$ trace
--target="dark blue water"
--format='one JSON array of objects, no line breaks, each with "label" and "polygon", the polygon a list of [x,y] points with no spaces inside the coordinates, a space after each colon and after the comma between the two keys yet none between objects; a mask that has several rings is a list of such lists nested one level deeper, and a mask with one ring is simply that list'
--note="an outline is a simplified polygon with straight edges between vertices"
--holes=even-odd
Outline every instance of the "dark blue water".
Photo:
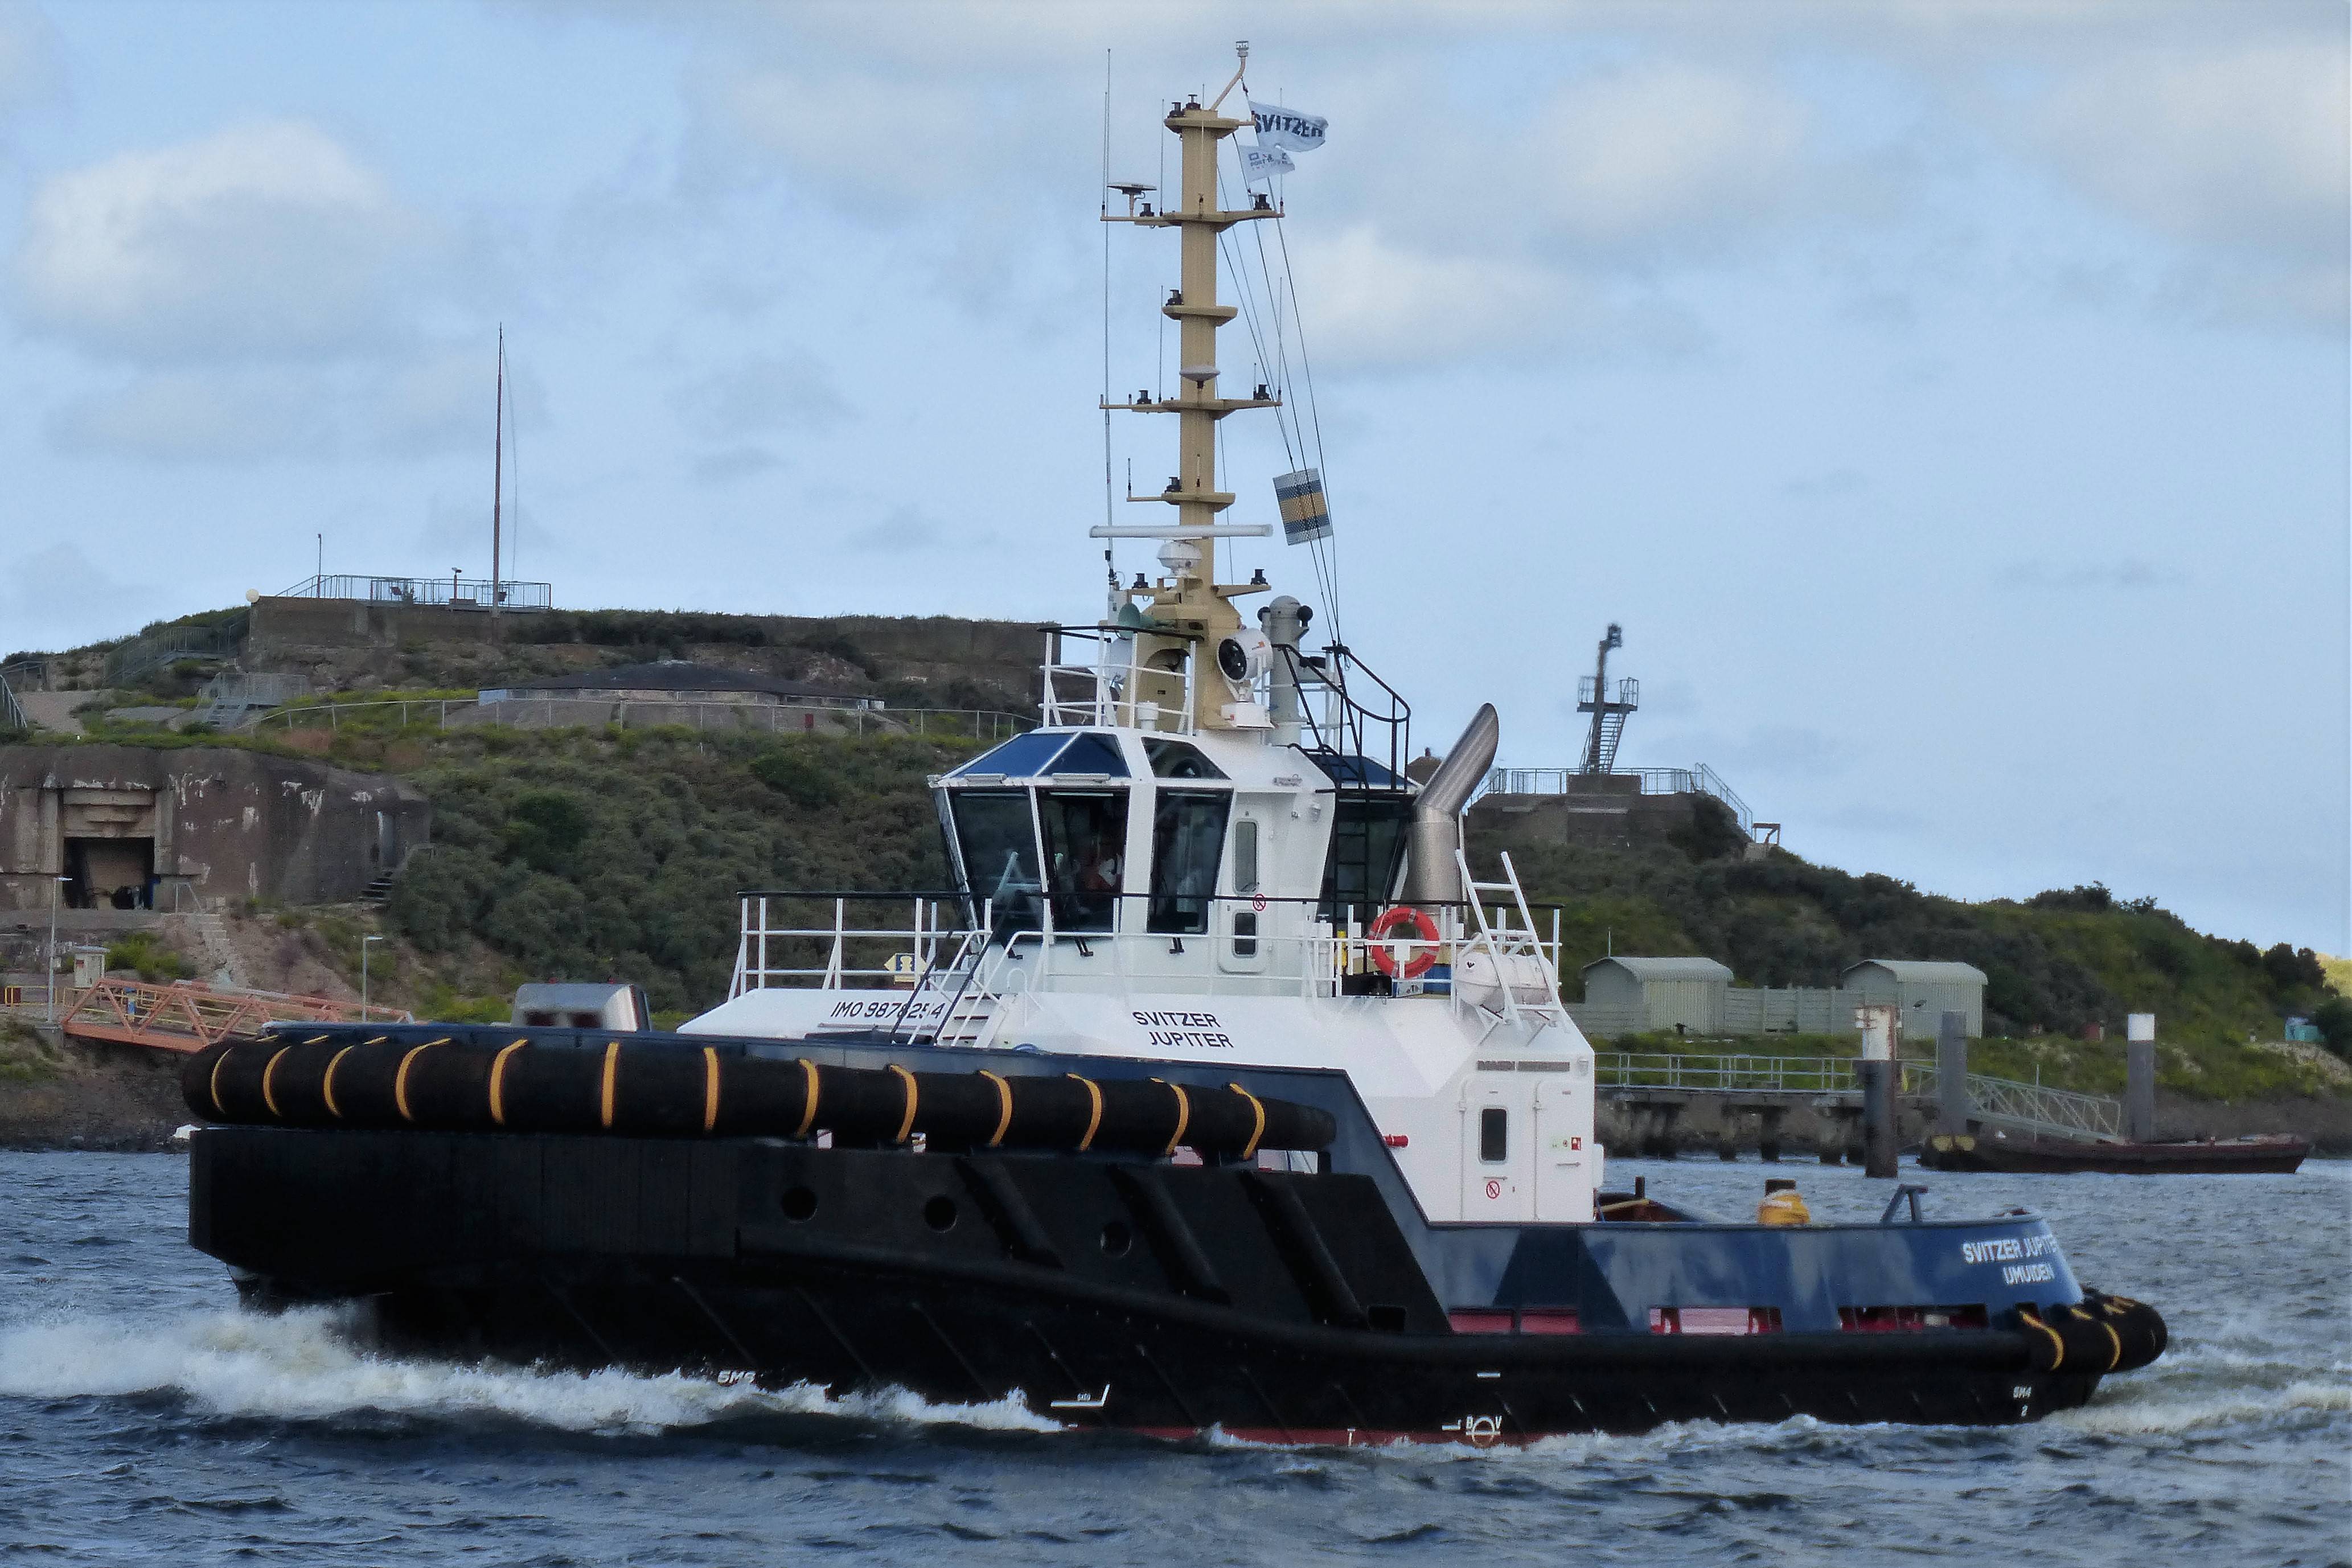
[{"label": "dark blue water", "polygon": [[[2352,1563],[2352,1164],[2316,1163],[2294,1178],[1928,1177],[1933,1212],[1980,1212],[2021,1202],[2048,1213],[2084,1282],[2155,1301],[2174,1326],[2174,1351],[2152,1370],[2112,1381],[2088,1409],[2028,1427],[1993,1430],[1685,1426],[1639,1437],[1553,1439],[1524,1450],[1291,1451],[1212,1441],[1178,1445],[1058,1433],[1018,1410],[757,1394],[679,1377],[578,1376],[372,1359],[345,1348],[328,1316],[242,1316],[217,1265],[184,1246],[184,1161],[173,1155],[0,1154],[0,1558],[68,1563],[730,1563],[816,1559],[1029,1563],[1389,1562],[1568,1563],[1923,1562],[2254,1565]],[[1755,1164],[1616,1163],[1612,1173],[1727,1215],[1752,1209],[1765,1170]],[[1848,1170],[1790,1165],[1820,1217],[1875,1216],[1887,1188]]]}]

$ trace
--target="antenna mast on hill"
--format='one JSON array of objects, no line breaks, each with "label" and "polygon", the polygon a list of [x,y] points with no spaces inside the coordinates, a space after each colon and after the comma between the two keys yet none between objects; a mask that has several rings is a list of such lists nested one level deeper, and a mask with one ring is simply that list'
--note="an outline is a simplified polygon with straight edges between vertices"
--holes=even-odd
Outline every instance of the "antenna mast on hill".
[{"label": "antenna mast on hill", "polygon": [[1632,678],[1621,679],[1614,700],[1606,696],[1606,668],[1608,652],[1622,646],[1622,626],[1612,622],[1599,643],[1595,675],[1580,679],[1578,710],[1593,716],[1580,770],[1584,774],[1605,774],[1613,772],[1616,753],[1627,717],[1638,708],[1639,682]]},{"label": "antenna mast on hill", "polygon": [[493,556],[489,587],[489,610],[494,623],[498,616],[501,598],[500,577],[504,447],[503,426],[504,397],[503,385],[503,323],[499,326],[496,389],[497,410],[494,418],[494,448]]}]

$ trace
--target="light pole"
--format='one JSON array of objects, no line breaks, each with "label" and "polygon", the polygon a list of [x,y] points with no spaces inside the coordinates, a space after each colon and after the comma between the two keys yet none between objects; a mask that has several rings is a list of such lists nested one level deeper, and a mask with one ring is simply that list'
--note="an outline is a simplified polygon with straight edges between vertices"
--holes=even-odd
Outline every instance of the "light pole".
[{"label": "light pole", "polygon": [[385,940],[382,935],[363,935],[362,944],[362,1022],[366,1021],[369,992],[369,945]]},{"label": "light pole", "polygon": [[55,1007],[57,919],[58,900],[58,887],[70,881],[70,877],[53,876],[48,940],[47,952],[46,1000],[46,1021],[53,1025],[56,1020]]}]

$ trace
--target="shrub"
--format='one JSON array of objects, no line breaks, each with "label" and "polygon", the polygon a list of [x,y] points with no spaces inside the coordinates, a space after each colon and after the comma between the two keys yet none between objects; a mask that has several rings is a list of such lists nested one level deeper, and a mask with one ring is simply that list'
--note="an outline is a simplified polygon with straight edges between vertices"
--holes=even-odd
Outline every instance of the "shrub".
[{"label": "shrub", "polygon": [[588,837],[591,824],[588,812],[572,795],[558,790],[532,790],[520,795],[509,812],[502,834],[507,855],[542,873],[560,873],[574,868],[577,851]]},{"label": "shrub", "polygon": [[105,962],[109,970],[125,969],[134,971],[142,981],[158,983],[194,977],[197,970],[184,956],[162,944],[152,931],[133,931],[109,944]]}]

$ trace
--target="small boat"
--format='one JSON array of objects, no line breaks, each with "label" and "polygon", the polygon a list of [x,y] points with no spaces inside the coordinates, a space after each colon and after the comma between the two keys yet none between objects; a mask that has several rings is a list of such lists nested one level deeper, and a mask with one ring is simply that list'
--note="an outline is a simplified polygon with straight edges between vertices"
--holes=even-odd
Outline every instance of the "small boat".
[{"label": "small boat", "polygon": [[2106,1140],[2013,1139],[1988,1133],[1931,1135],[1920,1154],[1921,1165],[1936,1170],[2046,1173],[2080,1173],[2148,1174],[2293,1173],[2312,1151],[2309,1140],[2289,1134],[2250,1135],[2236,1139],[2149,1142]]},{"label": "small boat", "polygon": [[[250,1302],[357,1302],[384,1344],[438,1354],[700,1372],[729,1382],[901,1387],[939,1402],[1015,1400],[1068,1426],[1335,1444],[1410,1439],[1485,1445],[1683,1420],[2011,1423],[2075,1405],[2166,1347],[2155,1309],[2082,1287],[2047,1222],[2028,1211],[1929,1215],[1911,1186],[1866,1222],[1814,1224],[1791,1193],[1769,1193],[1756,1219],[1705,1217],[1661,1194],[1612,1188],[1594,1126],[1594,1053],[1559,1000],[1557,932],[1542,932],[1507,856],[1481,880],[1462,850],[1461,813],[1494,758],[1500,719],[1483,706],[1433,773],[1412,768],[1411,707],[1338,637],[1308,652],[1312,608],[1283,594],[1245,622],[1235,605],[1273,586],[1218,580],[1220,542],[1271,525],[1221,523],[1218,421],[1283,403],[1279,387],[1220,395],[1219,237],[1283,215],[1264,194],[1224,205],[1217,172],[1249,120],[1221,112],[1225,94],[1171,105],[1183,184],[1157,207],[1139,184],[1104,220],[1181,235],[1179,384],[1105,405],[1178,421],[1167,522],[1093,530],[1155,542],[1160,573],[1113,587],[1098,621],[1048,630],[1038,726],[932,781],[953,888],[934,892],[745,892],[730,996],[675,1033],[650,1030],[630,989],[519,995],[511,1025],[277,1025],[192,1058],[191,1242],[228,1265]],[[1302,468],[1274,485],[1293,542],[1331,539],[1319,474]]]}]

